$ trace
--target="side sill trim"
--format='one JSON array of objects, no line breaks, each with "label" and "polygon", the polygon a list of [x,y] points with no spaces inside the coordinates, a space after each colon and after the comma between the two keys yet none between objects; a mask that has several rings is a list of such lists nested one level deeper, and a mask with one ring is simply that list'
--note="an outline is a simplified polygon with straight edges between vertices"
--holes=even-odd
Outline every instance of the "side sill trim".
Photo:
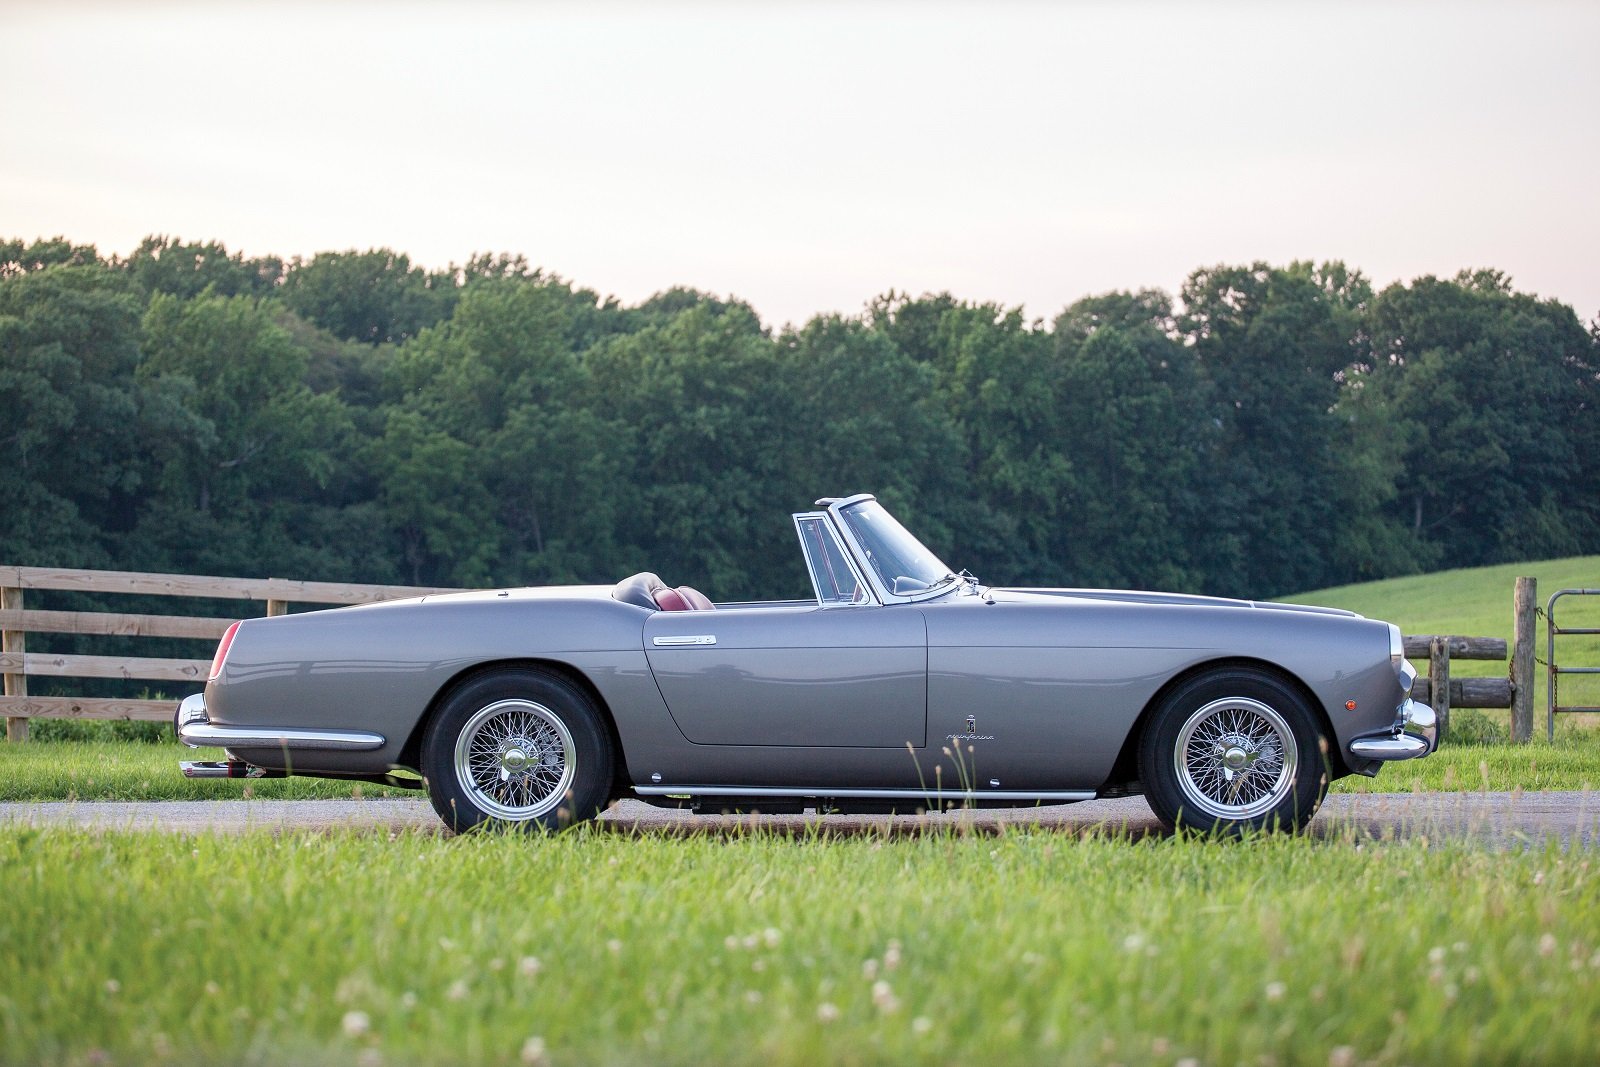
[{"label": "side sill trim", "polygon": [[933,801],[1029,800],[1062,803],[1092,800],[1098,795],[1093,791],[1073,790],[1064,791],[954,790],[841,788],[824,786],[784,787],[669,785],[636,786],[633,791],[641,795],[686,795],[711,796],[886,799],[921,799]]}]

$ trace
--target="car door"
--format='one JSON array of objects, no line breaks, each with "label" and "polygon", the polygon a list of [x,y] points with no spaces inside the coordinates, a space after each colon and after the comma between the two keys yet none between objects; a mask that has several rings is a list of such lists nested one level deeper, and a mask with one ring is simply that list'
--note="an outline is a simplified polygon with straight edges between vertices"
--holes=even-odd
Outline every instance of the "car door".
[{"label": "car door", "polygon": [[645,623],[644,642],[647,659],[673,719],[689,741],[705,745],[904,749],[908,743],[919,749],[926,745],[926,628],[923,613],[907,606],[826,607],[819,604],[772,604],[708,611],[658,612]]}]

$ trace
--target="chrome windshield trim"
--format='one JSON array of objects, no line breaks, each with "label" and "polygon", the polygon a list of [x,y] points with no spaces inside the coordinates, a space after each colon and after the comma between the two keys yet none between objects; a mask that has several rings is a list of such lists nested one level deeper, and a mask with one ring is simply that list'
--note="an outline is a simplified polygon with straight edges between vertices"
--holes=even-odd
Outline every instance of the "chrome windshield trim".
[{"label": "chrome windshield trim", "polygon": [[285,748],[293,750],[350,751],[368,751],[382,748],[387,742],[383,735],[362,731],[289,729],[280,728],[219,726],[203,720],[189,720],[178,727],[179,739],[191,747],[264,748]]},{"label": "chrome windshield trim", "polygon": [[1043,802],[1073,802],[1095,799],[1095,791],[1073,790],[1060,791],[1002,790],[973,791],[969,790],[887,789],[837,788],[824,786],[780,787],[675,785],[634,785],[634,791],[641,795],[680,795],[762,797],[889,799],[920,799],[943,802],[993,799],[1008,800],[1037,800]]},{"label": "chrome windshield trim", "polygon": [[[927,589],[909,594],[896,594],[881,581],[875,568],[869,564],[866,551],[843,515],[844,510],[864,502],[878,502],[873,494],[858,494],[853,496],[835,499],[827,508],[832,525],[839,535],[848,555],[854,558],[860,572],[867,576],[868,586],[881,604],[910,603],[937,599],[962,586],[961,582],[946,582],[942,580]],[[907,528],[905,532],[951,573],[955,572],[913,533]],[[898,524],[898,519],[884,508],[885,512]]]}]

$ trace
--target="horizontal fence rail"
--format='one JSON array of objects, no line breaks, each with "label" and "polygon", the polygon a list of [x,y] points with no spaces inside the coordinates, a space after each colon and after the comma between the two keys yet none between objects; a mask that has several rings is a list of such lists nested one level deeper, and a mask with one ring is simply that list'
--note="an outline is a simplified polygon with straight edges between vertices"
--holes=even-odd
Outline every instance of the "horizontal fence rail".
[{"label": "horizontal fence rail", "polygon": [[1468,637],[1445,635],[1407,635],[1403,637],[1405,654],[1409,658],[1425,658],[1430,657],[1432,642],[1442,639],[1448,642],[1449,656],[1454,659],[1506,661],[1509,642],[1502,638]]},{"label": "horizontal fence rail", "polygon": [[25,741],[30,718],[112,719],[158,721],[170,718],[177,700],[29,695],[28,677],[100,679],[178,683],[188,691],[204,684],[211,660],[27,652],[26,633],[113,637],[151,637],[217,641],[235,619],[191,614],[147,614],[29,609],[25,605],[25,591],[34,590],[260,602],[267,616],[286,614],[290,604],[353,605],[459,590],[444,588],[45,568],[0,565],[0,673],[4,679],[4,695],[0,697],[0,712],[6,716],[8,740]]}]

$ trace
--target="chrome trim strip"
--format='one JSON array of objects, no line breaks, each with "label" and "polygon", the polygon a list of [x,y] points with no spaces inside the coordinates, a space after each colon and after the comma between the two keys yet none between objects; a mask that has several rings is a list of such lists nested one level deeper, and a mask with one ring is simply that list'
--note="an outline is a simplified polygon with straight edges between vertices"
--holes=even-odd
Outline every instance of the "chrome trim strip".
[{"label": "chrome trim strip", "polygon": [[681,785],[635,785],[633,790],[640,795],[688,795],[711,796],[887,799],[922,799],[936,801],[954,801],[990,799],[1071,802],[1090,800],[1098,795],[1093,791],[1073,790],[1062,791],[970,790],[945,791],[920,789],[855,789],[814,786],[793,788]]},{"label": "chrome trim strip", "polygon": [[697,646],[714,645],[718,642],[714,635],[668,635],[653,637],[653,643],[657,646]]},{"label": "chrome trim strip", "polygon": [[292,750],[344,751],[368,751],[382,748],[387,742],[383,735],[361,731],[286,729],[279,728],[218,726],[205,721],[192,720],[179,726],[179,739],[190,747],[267,748],[286,748]]}]

